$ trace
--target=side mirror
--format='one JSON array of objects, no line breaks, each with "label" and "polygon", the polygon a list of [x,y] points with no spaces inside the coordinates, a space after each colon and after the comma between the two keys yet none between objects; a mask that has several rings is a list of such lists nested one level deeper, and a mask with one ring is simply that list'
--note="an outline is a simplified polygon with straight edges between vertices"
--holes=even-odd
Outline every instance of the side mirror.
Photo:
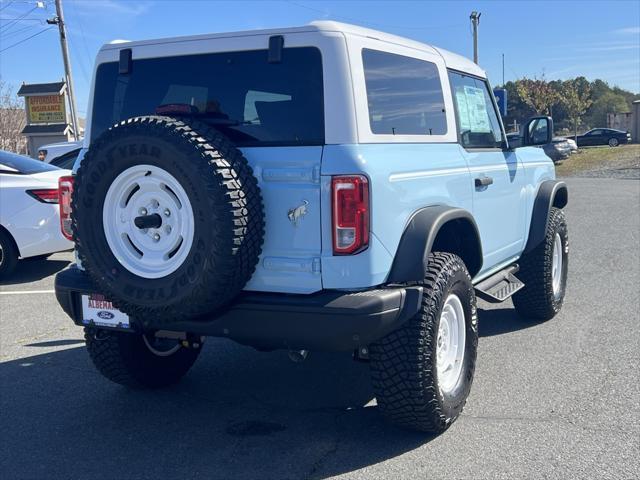
[{"label": "side mirror", "polygon": [[545,116],[538,117],[532,117],[524,127],[523,134],[523,146],[529,146],[542,145],[551,143],[553,136],[553,121],[551,117]]}]

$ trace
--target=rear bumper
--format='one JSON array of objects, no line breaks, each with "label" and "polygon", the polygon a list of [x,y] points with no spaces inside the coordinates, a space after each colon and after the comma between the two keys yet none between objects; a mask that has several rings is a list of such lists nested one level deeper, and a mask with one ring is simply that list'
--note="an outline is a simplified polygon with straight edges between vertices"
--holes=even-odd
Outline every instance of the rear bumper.
[{"label": "rear bumper", "polygon": [[[276,294],[247,292],[240,295],[231,306],[209,317],[195,320],[156,323],[153,319],[131,319],[132,328],[138,331],[163,330],[229,338],[241,343],[264,349],[304,349],[334,351],[349,351],[372,343],[399,327],[419,310],[422,298],[422,286],[381,288],[353,293],[334,290],[327,290],[309,295]],[[91,293],[98,293],[86,274],[74,265],[56,275],[55,286],[56,296],[61,306],[77,325],[86,326],[82,317],[80,295]]]}]

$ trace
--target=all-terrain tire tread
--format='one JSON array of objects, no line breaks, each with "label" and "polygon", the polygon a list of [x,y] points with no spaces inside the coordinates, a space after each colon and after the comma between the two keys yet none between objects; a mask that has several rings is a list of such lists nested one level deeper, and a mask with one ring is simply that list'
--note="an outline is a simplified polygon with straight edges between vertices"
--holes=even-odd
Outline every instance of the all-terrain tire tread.
[{"label": "all-terrain tire tread", "polygon": [[[254,273],[261,252],[264,235],[264,211],[261,193],[252,169],[242,154],[225,135],[201,122],[162,116],[142,116],[128,119],[112,127],[108,139],[103,135],[94,143],[85,156],[76,175],[72,205],[73,212],[77,212],[79,207],[78,192],[82,191],[85,165],[90,165],[92,152],[104,148],[104,143],[112,140],[123,126],[128,134],[135,133],[136,126],[157,126],[157,135],[174,142],[187,153],[187,159],[202,178],[213,188],[214,184],[224,188],[227,205],[219,205],[211,202],[210,209],[219,212],[220,217],[229,218],[233,224],[231,242],[233,246],[228,255],[218,262],[208,262],[203,279],[191,292],[188,299],[154,308],[152,312],[148,307],[125,301],[114,294],[109,280],[99,268],[95,268],[87,251],[92,246],[84,244],[75,215],[72,227],[77,253],[86,271],[102,293],[113,302],[116,307],[134,317],[143,318],[152,313],[155,318],[170,319],[199,316],[228,304],[241,290]],[[215,241],[223,245],[228,243],[229,231],[223,231],[212,224],[211,229]]]},{"label": "all-terrain tire tread", "polygon": [[558,300],[554,299],[551,283],[551,272],[553,260],[553,250],[556,231],[563,226],[566,233],[565,239],[568,243],[568,233],[566,229],[566,220],[563,210],[553,207],[549,216],[545,238],[536,248],[521,257],[519,261],[520,269],[517,275],[526,286],[512,296],[515,309],[523,317],[542,321],[550,319],[557,314],[563,304],[563,296]]},{"label": "all-terrain tire tread", "polygon": [[[435,361],[434,344],[437,340],[437,331],[439,311],[437,306],[442,304],[445,288],[452,273],[458,270],[464,271],[471,286],[471,279],[463,262],[458,256],[451,253],[437,252],[430,254],[424,280],[422,284],[424,290],[421,310],[400,328],[369,347],[369,355],[373,388],[376,395],[379,409],[394,424],[404,428],[430,432],[443,432],[458,416],[447,417],[440,406],[437,397],[437,381],[430,366]],[[470,371],[472,376],[475,368],[475,355],[470,360]],[[475,296],[471,287],[472,309],[475,315]],[[466,401],[466,396],[458,407],[460,412]],[[468,339],[477,345],[477,335],[475,339]]]},{"label": "all-terrain tire tread", "polygon": [[121,385],[136,389],[165,387],[178,382],[189,370],[199,355],[200,349],[194,350],[181,349],[169,357],[154,357],[141,342],[136,342],[137,338],[135,333],[99,331],[92,328],[84,328],[85,343],[91,360],[98,371],[106,378]]}]

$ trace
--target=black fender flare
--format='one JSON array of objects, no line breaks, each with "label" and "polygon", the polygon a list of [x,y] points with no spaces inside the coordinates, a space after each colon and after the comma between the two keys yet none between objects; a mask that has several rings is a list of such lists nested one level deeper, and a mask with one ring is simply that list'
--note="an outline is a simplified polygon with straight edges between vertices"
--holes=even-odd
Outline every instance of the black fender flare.
[{"label": "black fender flare", "polygon": [[423,281],[428,261],[428,256],[431,251],[435,240],[443,226],[452,221],[461,221],[468,234],[463,239],[471,245],[469,247],[476,253],[465,262],[472,277],[480,271],[482,264],[482,248],[478,228],[472,214],[466,210],[445,205],[439,205],[421,208],[414,213],[407,224],[400,240],[388,278],[388,283],[401,283],[415,281]]},{"label": "black fender flare", "polygon": [[547,180],[541,183],[536,196],[533,207],[528,238],[524,251],[526,254],[536,248],[544,239],[546,232],[549,215],[552,207],[563,208],[568,204],[568,190],[565,182],[556,180]]}]

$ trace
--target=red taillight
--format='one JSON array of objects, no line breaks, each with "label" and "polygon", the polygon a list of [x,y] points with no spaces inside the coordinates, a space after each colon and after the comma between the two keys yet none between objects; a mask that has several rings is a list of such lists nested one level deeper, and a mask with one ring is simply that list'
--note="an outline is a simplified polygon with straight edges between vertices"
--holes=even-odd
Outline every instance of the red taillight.
[{"label": "red taillight", "polygon": [[353,254],[365,249],[369,242],[369,189],[366,177],[359,175],[350,175],[348,176],[333,176],[332,181],[332,211],[333,233],[333,252],[337,255]]},{"label": "red taillight", "polygon": [[73,241],[72,235],[71,222],[72,224],[71,214],[72,212],[71,199],[73,191],[74,177],[72,176],[59,177],[59,186],[58,190],[59,194],[60,216],[61,231],[66,238]]},{"label": "red taillight", "polygon": [[58,204],[58,189],[35,189],[31,190],[27,190],[26,193],[35,199],[43,203],[54,204]]}]

